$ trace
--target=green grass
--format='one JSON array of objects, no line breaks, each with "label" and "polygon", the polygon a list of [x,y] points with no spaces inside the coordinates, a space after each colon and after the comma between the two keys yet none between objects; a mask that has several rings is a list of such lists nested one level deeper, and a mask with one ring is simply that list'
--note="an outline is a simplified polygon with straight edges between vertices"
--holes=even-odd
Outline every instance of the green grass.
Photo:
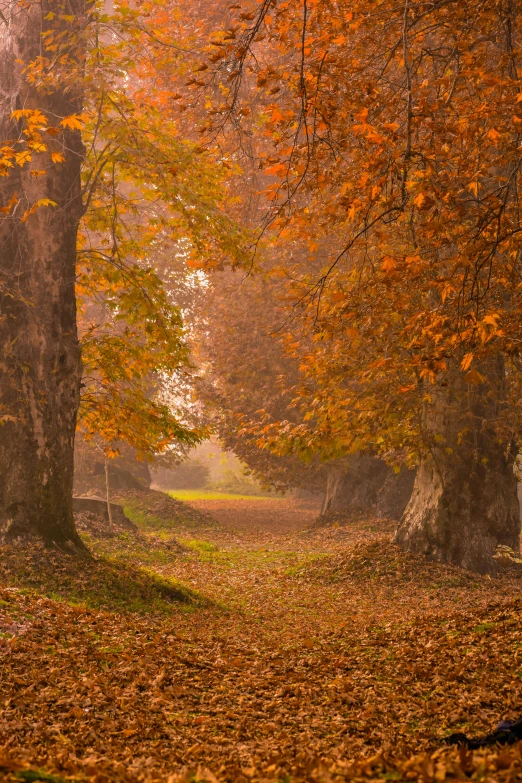
[{"label": "green grass", "polygon": [[164,547],[147,544],[147,538],[151,537],[166,544],[172,541],[177,541],[171,533],[162,532],[159,534],[143,533],[144,542],[137,540],[126,540],[125,533],[114,539],[97,539],[86,533],[81,534],[83,539],[92,553],[102,558],[123,559],[127,562],[132,562],[140,566],[146,565],[153,567],[157,565],[161,566],[168,565],[176,556],[176,552]]},{"label": "green grass", "polygon": [[42,770],[34,769],[25,769],[27,770],[22,770],[15,773],[15,777],[27,783],[35,783],[38,781],[44,781],[48,783],[80,783],[77,779],[69,778],[65,778],[59,775],[48,773]]},{"label": "green grass", "polygon": [[494,622],[486,622],[476,626],[473,630],[476,633],[484,633],[490,630],[495,627],[496,623]]},{"label": "green grass", "polygon": [[15,773],[15,776],[21,780],[30,783],[38,781],[46,781],[49,783],[66,783],[66,779],[60,776],[48,773],[42,770],[37,770],[29,769],[27,770],[23,770]]},{"label": "green grass", "polygon": [[131,505],[124,505],[124,513],[138,528],[142,532],[174,531],[181,526],[181,519],[167,519],[147,513]]},{"label": "green grass", "polygon": [[196,551],[200,553],[211,554],[218,551],[218,547],[213,543],[202,540],[194,540],[183,540],[182,542],[184,546],[188,548]]},{"label": "green grass", "polygon": [[270,550],[263,548],[246,550],[242,549],[221,549],[214,544],[204,540],[182,538],[179,542],[185,547],[198,555],[200,560],[218,568],[243,568],[248,571],[257,569],[268,570],[283,568],[286,575],[291,576],[298,574],[304,565],[323,556],[317,553],[305,552],[297,552],[285,550]]},{"label": "green grass", "polygon": [[141,533],[153,533],[167,540],[169,536],[175,535],[184,530],[197,529],[201,524],[187,517],[182,514],[175,517],[167,517],[151,514],[131,504],[124,505],[124,512],[129,519],[136,525]]},{"label": "green grass", "polygon": [[164,577],[153,570],[133,563],[129,557],[100,557],[96,560],[80,560],[52,550],[44,551],[32,548],[23,552],[3,550],[0,557],[0,579],[10,585],[45,595],[55,600],[91,608],[145,614],[153,612],[170,614],[173,610],[190,610],[194,608],[207,606],[209,602],[195,591],[169,577]]},{"label": "green grass", "polygon": [[247,495],[212,491],[206,491],[202,489],[195,489],[193,490],[170,490],[166,493],[172,497],[182,501],[209,500],[249,500],[253,501],[264,500],[274,500],[278,501],[285,498],[278,496]]}]

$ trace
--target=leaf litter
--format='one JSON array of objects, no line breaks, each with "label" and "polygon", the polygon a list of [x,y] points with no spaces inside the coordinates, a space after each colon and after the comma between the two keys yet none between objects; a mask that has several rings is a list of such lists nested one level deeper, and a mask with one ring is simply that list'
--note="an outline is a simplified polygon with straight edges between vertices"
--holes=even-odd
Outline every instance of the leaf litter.
[{"label": "leaf litter", "polygon": [[[522,780],[522,759],[519,746],[470,752],[440,745],[443,737],[460,730],[472,735],[489,732],[501,719],[517,717],[522,710],[522,602],[519,577],[508,575],[490,579],[402,554],[373,523],[300,530],[295,518],[300,508],[278,501],[287,526],[270,506],[260,534],[259,513],[226,519],[224,512],[213,532],[206,515],[196,531],[193,520],[163,516],[163,528],[147,529],[146,519],[137,538],[125,534],[88,540],[96,559],[82,564],[65,555],[38,549],[3,549],[0,567],[0,779],[113,782],[280,781],[416,780],[421,781],[465,780],[502,781]],[[172,547],[176,539],[187,540],[185,547]]]}]

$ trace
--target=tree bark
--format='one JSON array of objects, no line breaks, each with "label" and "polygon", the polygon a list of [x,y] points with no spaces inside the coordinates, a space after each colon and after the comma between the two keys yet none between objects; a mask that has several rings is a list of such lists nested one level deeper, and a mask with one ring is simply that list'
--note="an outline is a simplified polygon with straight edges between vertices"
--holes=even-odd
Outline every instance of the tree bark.
[{"label": "tree bark", "polygon": [[[72,508],[73,448],[81,378],[80,356],[76,325],[75,274],[77,229],[82,212],[80,171],[84,153],[80,132],[65,129],[53,137],[42,132],[48,151],[32,150],[32,162],[8,169],[9,176],[0,177],[0,206],[4,208],[15,200],[15,207],[0,216],[0,533],[5,541],[36,537],[68,549],[86,550],[75,529]],[[48,126],[58,127],[61,118],[82,112],[82,70],[85,47],[80,30],[86,26],[87,0],[44,0],[23,5],[13,0],[2,5],[7,24],[0,23],[0,146],[12,144],[13,139],[23,139],[24,121],[11,118],[14,110],[38,109],[48,118]],[[26,65],[46,56],[41,34],[51,30],[68,50],[68,73],[53,72],[43,59],[43,82],[31,81],[23,71]],[[65,162],[52,164],[48,153],[59,145],[64,150]],[[20,219],[38,200],[51,199],[57,206],[41,206],[24,220]],[[62,15],[73,15],[74,21],[64,19]],[[15,149],[24,148],[15,140]],[[56,74],[54,82],[45,78]],[[77,66],[76,81],[72,71]]]},{"label": "tree bark", "polygon": [[454,564],[470,570],[486,573],[497,570],[492,556],[497,545],[506,545],[519,552],[520,516],[516,480],[513,469],[513,455],[500,440],[495,424],[501,419],[506,397],[504,364],[502,356],[496,355],[484,361],[477,367],[485,382],[474,385],[467,383],[458,368],[449,372],[444,384],[434,388],[431,404],[426,407],[424,418],[425,437],[430,446],[420,463],[411,500],[397,530],[395,541],[406,550],[422,553],[432,560]]},{"label": "tree bark", "polygon": [[378,518],[384,518],[399,521],[403,514],[411,498],[416,475],[416,470],[404,467],[397,473],[392,469],[390,469],[379,492],[375,509],[375,516]]},{"label": "tree bark", "polygon": [[377,501],[378,493],[385,480],[388,469],[386,463],[367,453],[358,452],[347,458],[345,465],[341,466],[332,465],[328,467],[326,494],[323,505],[322,514],[336,512],[351,514],[363,513],[374,508]]},{"label": "tree bark", "polygon": [[400,519],[410,497],[413,485],[414,472],[404,469],[397,473],[384,461],[369,453],[360,452],[350,456],[343,466],[328,465],[326,493],[321,514],[338,513],[358,515],[372,515],[379,518]]}]

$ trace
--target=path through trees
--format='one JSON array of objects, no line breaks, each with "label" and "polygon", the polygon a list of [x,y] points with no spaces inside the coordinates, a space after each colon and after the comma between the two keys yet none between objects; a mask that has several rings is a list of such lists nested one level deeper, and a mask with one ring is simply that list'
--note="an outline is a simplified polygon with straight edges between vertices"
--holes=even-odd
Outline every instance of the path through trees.
[{"label": "path through trees", "polygon": [[[180,783],[193,773],[202,781],[280,781],[286,774],[299,783],[322,777],[326,768],[335,783],[393,773],[395,780],[423,780],[423,769],[456,768],[460,758],[457,750],[447,749],[432,758],[434,739],[464,728],[471,735],[485,733],[501,718],[519,710],[522,686],[512,671],[520,646],[520,580],[515,578],[490,579],[405,554],[391,543],[391,530],[365,524],[311,530],[298,526],[284,500],[262,501],[254,518],[223,505],[220,524],[143,514],[137,516],[141,538],[129,534],[90,541],[101,561],[81,566],[60,554],[0,550],[0,580],[20,588],[39,585],[39,594],[2,587],[0,654],[5,675],[0,681],[0,695],[5,706],[0,731],[0,744],[10,748],[0,759],[4,771],[8,762],[56,773],[67,780],[95,772],[130,783]],[[490,749],[483,781],[506,781],[507,757],[518,771],[522,763],[517,749],[500,754]],[[153,578],[179,580],[194,592],[183,603]],[[484,759],[480,753],[469,759],[469,769],[477,769]],[[184,543],[184,552],[169,545],[176,537]],[[31,698],[20,698],[20,689],[30,689]],[[148,572],[135,570],[145,560]]]}]

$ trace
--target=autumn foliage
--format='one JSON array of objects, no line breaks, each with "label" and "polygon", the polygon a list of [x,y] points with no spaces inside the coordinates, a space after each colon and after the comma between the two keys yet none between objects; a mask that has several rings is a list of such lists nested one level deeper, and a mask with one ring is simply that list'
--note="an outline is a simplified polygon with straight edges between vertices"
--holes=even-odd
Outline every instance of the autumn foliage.
[{"label": "autumn foliage", "polygon": [[[444,381],[449,366],[457,361],[470,384],[481,382],[480,359],[501,350],[516,367],[520,324],[518,155],[520,83],[518,75],[518,9],[511,4],[426,4],[421,2],[332,4],[308,1],[238,7],[228,28],[211,38],[204,80],[207,89],[215,92],[212,127],[227,127],[247,140],[255,127],[257,160],[264,173],[265,214],[261,230],[280,250],[280,264],[273,271],[287,276],[289,295],[299,319],[304,318],[314,332],[315,345],[302,348],[289,336],[289,350],[302,360],[303,383],[300,395],[313,418],[313,446],[320,450],[327,438],[351,448],[355,439],[394,448],[406,445],[413,455],[421,449],[420,409],[429,398],[429,387]],[[510,433],[518,430],[518,414],[511,408],[505,424]],[[513,399],[518,399],[518,371],[511,373]]]},{"label": "autumn foliage", "polygon": [[[349,0],[246,0],[229,5],[211,0],[0,0],[0,705],[0,775],[4,780],[62,783],[337,783],[380,780],[513,782],[522,778],[521,745],[475,750],[445,742],[454,732],[483,736],[504,719],[520,718],[521,560],[516,467],[522,436],[522,280],[521,275],[522,7],[513,0]],[[113,490],[108,459],[122,453],[123,473],[138,458],[176,460],[213,432],[266,487],[323,490],[336,518],[320,513],[320,504],[288,496],[192,498],[190,505],[124,476]],[[74,431],[96,455],[96,490],[105,482],[106,496],[72,506]],[[399,524],[366,508],[373,465],[375,499],[392,494],[398,469],[408,468]]]}]

